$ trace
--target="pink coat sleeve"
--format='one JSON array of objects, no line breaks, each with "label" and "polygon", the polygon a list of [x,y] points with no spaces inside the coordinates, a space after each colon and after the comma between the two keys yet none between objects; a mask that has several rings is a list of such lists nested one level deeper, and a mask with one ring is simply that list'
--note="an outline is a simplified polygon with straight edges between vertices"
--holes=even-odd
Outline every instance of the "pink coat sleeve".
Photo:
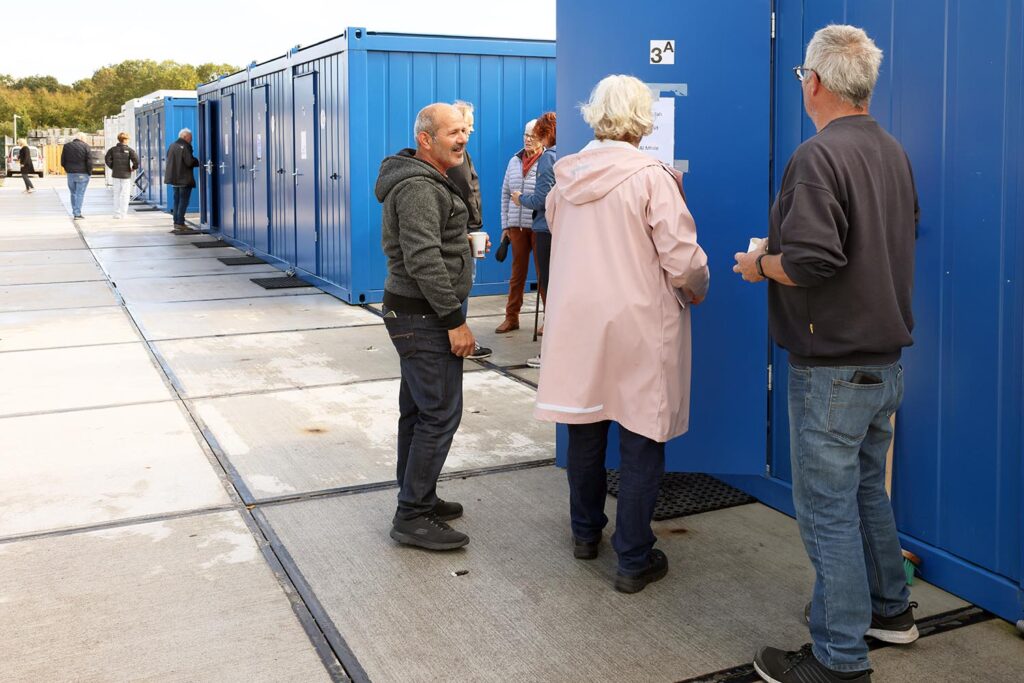
[{"label": "pink coat sleeve", "polygon": [[650,193],[647,208],[647,220],[652,232],[652,237],[662,268],[673,286],[683,290],[687,300],[694,297],[705,298],[709,287],[709,273],[706,254],[698,243],[695,223],[683,199],[680,188],[675,185],[671,176],[658,167],[656,173],[652,172],[649,178]]}]

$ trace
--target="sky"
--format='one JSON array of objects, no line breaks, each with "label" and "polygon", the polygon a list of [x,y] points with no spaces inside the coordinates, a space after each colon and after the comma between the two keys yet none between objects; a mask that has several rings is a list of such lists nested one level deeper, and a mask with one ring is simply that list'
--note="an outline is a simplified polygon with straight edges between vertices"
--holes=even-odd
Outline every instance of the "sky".
[{"label": "sky", "polygon": [[75,0],[44,0],[31,9],[34,16],[60,17],[49,24],[34,23],[32,31],[41,34],[31,49],[7,50],[0,60],[0,71],[18,78],[30,75],[51,75],[66,84],[91,76],[96,69],[128,59],[172,60],[184,63],[228,63],[241,66],[279,56],[295,45],[309,45],[343,33],[347,26],[362,27],[369,31],[520,38],[555,40],[555,0],[476,0],[459,4],[416,0],[253,0],[244,2],[217,0],[107,0],[91,5]]}]

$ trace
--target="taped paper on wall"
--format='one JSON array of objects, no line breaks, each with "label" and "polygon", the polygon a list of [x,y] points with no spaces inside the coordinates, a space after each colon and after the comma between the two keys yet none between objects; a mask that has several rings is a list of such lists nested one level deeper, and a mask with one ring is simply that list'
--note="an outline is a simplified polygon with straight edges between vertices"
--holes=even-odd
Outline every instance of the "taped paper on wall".
[{"label": "taped paper on wall", "polygon": [[304,160],[307,159],[307,134],[305,130],[300,131],[300,159]]},{"label": "taped paper on wall", "polygon": [[669,165],[673,165],[674,149],[675,97],[660,97],[654,104],[652,108],[654,119],[654,129],[651,134],[642,139],[639,146],[640,150]]}]

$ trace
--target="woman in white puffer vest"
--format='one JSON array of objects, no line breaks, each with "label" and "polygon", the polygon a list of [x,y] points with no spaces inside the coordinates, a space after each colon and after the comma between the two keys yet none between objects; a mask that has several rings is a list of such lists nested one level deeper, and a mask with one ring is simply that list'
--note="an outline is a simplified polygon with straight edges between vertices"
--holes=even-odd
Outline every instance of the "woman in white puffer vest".
[{"label": "woman in white puffer vest", "polygon": [[535,119],[526,124],[523,137],[524,147],[511,158],[508,164],[502,187],[501,215],[502,239],[508,236],[513,257],[508,299],[504,321],[496,328],[496,332],[504,333],[519,329],[519,314],[523,303],[524,291],[529,265],[529,257],[534,248],[534,233],[532,229],[532,210],[516,205],[511,198],[513,191],[528,195],[534,193],[538,160],[544,149],[532,135]]}]

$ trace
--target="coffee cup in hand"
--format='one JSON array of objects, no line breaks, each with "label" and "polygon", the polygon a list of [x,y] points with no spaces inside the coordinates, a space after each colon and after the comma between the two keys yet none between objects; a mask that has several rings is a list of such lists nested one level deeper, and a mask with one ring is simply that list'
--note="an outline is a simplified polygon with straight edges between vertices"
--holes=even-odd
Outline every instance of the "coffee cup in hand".
[{"label": "coffee cup in hand", "polygon": [[471,240],[473,256],[479,259],[485,258],[488,238],[488,233],[483,231],[476,231],[468,233]]}]

